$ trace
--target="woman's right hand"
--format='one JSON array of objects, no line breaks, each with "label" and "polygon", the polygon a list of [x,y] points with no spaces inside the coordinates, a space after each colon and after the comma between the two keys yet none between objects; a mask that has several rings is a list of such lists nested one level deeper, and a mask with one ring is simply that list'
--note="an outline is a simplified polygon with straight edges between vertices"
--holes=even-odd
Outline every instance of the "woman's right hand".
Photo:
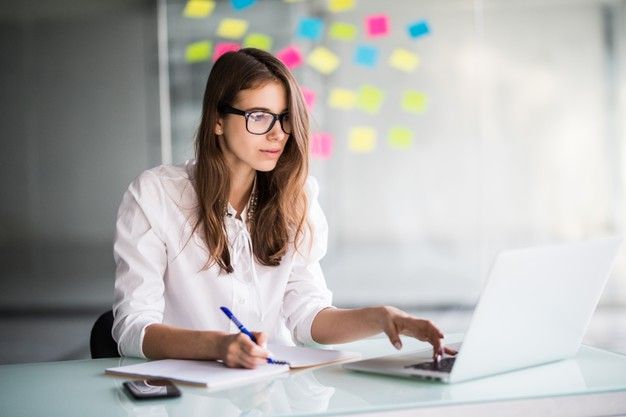
[{"label": "woman's right hand", "polygon": [[246,335],[242,333],[232,334],[228,334],[224,336],[221,342],[220,353],[220,359],[229,367],[240,367],[252,369],[261,364],[266,363],[270,353],[265,349],[267,338],[266,334],[262,332],[252,332],[257,341],[257,345]]}]

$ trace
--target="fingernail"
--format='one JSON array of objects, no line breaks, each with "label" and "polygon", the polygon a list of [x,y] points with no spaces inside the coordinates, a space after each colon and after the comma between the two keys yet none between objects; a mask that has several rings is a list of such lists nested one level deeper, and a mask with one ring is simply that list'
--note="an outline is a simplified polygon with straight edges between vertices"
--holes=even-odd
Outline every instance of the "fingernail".
[{"label": "fingernail", "polygon": [[394,347],[398,350],[400,350],[402,347],[402,343],[400,341],[396,341],[394,344]]}]

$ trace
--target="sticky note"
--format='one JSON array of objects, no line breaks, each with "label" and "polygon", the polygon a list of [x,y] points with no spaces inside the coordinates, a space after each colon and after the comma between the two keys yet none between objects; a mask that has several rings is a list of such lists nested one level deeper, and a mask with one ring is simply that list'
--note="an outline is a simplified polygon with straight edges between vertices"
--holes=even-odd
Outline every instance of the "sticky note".
[{"label": "sticky note", "polygon": [[382,90],[374,86],[370,85],[364,85],[359,88],[358,95],[357,104],[358,108],[368,113],[374,114],[379,111],[384,98],[384,94]]},{"label": "sticky note", "polygon": [[426,110],[427,104],[427,95],[421,92],[415,91],[406,91],[403,95],[402,102],[402,106],[403,110],[413,113],[422,113]]},{"label": "sticky note", "polygon": [[403,127],[395,126],[390,128],[388,135],[388,141],[391,148],[402,150],[408,149],[412,146],[413,140],[413,133],[410,129]]},{"label": "sticky note", "polygon": [[333,72],[339,67],[340,61],[338,57],[331,51],[324,47],[318,46],[308,55],[307,59],[307,63],[317,70],[323,74],[327,75]]},{"label": "sticky note", "polygon": [[206,61],[209,59],[211,52],[211,43],[208,41],[199,41],[187,45],[185,51],[185,58],[186,62],[193,63],[204,61]]},{"label": "sticky note", "polygon": [[249,7],[255,4],[257,0],[231,0],[231,4],[234,9],[238,11]]},{"label": "sticky note", "polygon": [[322,38],[324,29],[324,23],[321,19],[317,18],[302,18],[299,23],[297,29],[297,35],[301,38],[314,40],[318,40]]},{"label": "sticky note", "polygon": [[348,141],[349,150],[356,152],[362,153],[371,152],[374,150],[376,143],[376,132],[373,128],[360,126],[362,127],[354,127],[350,129]]},{"label": "sticky note", "polygon": [[413,38],[418,38],[430,34],[430,28],[426,20],[422,20],[409,24],[408,28],[409,36]]},{"label": "sticky note", "polygon": [[337,13],[347,11],[353,9],[355,6],[355,0],[328,0],[328,10],[334,13]]},{"label": "sticky note", "polygon": [[209,0],[189,0],[186,4],[183,12],[183,16],[190,18],[204,18],[209,16],[213,11],[215,7],[215,1]]},{"label": "sticky note", "polygon": [[316,95],[315,91],[303,86],[301,86],[301,89],[306,106],[309,111],[312,111],[313,107],[315,103]]},{"label": "sticky note", "polygon": [[215,61],[225,53],[228,52],[232,51],[236,51],[240,49],[240,45],[238,43],[224,42],[220,42],[215,45],[215,52],[214,52],[212,60]]},{"label": "sticky note", "polygon": [[355,50],[354,59],[355,64],[371,68],[376,66],[377,62],[378,62],[379,52],[378,48],[368,45],[358,45]]},{"label": "sticky note", "polygon": [[418,66],[420,61],[418,55],[408,50],[401,48],[396,48],[392,53],[389,59],[389,64],[393,67],[402,71],[407,72],[411,72],[415,70]]},{"label": "sticky note", "polygon": [[357,33],[357,29],[355,25],[347,23],[341,22],[333,22],[329,29],[329,38],[344,41],[351,41],[356,37]]},{"label": "sticky note", "polygon": [[365,24],[366,34],[370,37],[378,37],[385,36],[389,34],[389,20],[387,16],[383,14],[377,14],[365,17]]},{"label": "sticky note", "polygon": [[266,51],[270,51],[272,47],[273,43],[273,39],[269,36],[264,34],[258,33],[250,33],[244,38],[243,45],[245,47],[252,47]]},{"label": "sticky note", "polygon": [[312,156],[319,159],[328,159],[331,157],[333,146],[333,137],[328,133],[319,132],[321,133],[314,133],[311,138],[311,145],[310,147]]},{"label": "sticky note", "polygon": [[357,95],[352,91],[347,89],[339,88],[333,88],[329,94],[328,103],[330,107],[336,108],[344,110],[349,110],[354,108],[357,99]]},{"label": "sticky note", "polygon": [[228,18],[224,18],[219,24],[217,30],[217,35],[224,38],[233,39],[238,39],[242,37],[246,32],[248,28],[248,22],[244,20],[240,19]]},{"label": "sticky note", "polygon": [[296,46],[292,45],[287,47],[276,53],[276,57],[280,59],[289,69],[293,69],[301,65],[303,61],[301,52]]}]

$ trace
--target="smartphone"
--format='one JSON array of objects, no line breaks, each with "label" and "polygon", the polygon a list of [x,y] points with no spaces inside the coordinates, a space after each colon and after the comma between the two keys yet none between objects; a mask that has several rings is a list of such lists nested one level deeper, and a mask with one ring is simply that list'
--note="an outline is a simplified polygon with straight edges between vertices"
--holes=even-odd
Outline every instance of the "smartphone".
[{"label": "smartphone", "polygon": [[139,399],[165,398],[180,397],[182,392],[174,385],[172,381],[165,379],[149,379],[147,380],[135,380],[122,382],[125,388],[134,398]]}]

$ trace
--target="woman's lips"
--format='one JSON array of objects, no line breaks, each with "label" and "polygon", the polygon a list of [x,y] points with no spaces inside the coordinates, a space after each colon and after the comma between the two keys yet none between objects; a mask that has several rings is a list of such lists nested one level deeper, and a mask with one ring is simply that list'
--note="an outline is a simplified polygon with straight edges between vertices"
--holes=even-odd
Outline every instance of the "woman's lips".
[{"label": "woman's lips", "polygon": [[268,149],[264,150],[261,150],[262,153],[269,156],[276,157],[280,156],[282,150],[280,149]]}]

